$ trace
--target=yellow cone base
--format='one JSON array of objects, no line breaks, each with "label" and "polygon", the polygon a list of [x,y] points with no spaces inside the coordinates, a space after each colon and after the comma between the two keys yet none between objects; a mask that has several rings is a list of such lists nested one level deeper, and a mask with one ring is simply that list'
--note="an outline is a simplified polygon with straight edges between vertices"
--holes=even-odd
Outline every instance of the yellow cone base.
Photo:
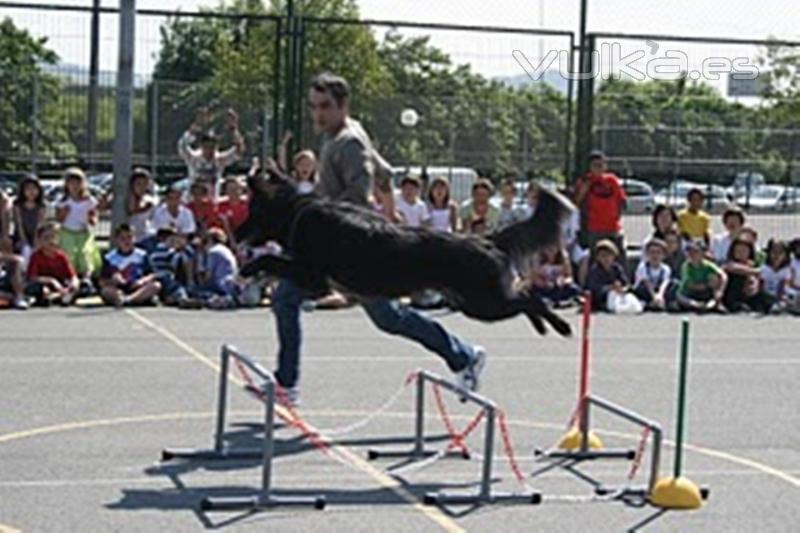
[{"label": "yellow cone base", "polygon": [[671,478],[663,478],[657,482],[649,498],[651,503],[655,506],[667,509],[699,509],[702,505],[703,501],[699,487],[693,482],[686,477]]},{"label": "yellow cone base", "polygon": [[[562,437],[557,446],[561,449],[572,451],[580,449],[582,441],[582,434],[579,428],[573,427]],[[593,432],[589,430],[588,439],[589,448],[595,450],[603,449],[604,445],[600,438]]]}]

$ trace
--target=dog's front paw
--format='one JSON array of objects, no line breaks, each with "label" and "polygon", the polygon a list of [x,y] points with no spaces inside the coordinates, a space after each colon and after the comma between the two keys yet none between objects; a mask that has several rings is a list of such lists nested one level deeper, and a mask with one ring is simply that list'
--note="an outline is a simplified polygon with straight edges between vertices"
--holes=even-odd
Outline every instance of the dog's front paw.
[{"label": "dog's front paw", "polygon": [[564,320],[558,315],[554,313],[550,313],[546,315],[545,314],[545,318],[550,325],[562,336],[572,336],[572,329],[569,323]]}]

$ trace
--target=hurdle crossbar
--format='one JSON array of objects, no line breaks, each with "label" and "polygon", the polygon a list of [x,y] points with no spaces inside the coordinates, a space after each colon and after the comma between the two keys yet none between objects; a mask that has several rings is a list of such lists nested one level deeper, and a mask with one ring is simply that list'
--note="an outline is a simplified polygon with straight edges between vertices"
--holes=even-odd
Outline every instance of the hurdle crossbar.
[{"label": "hurdle crossbar", "polygon": [[501,503],[518,503],[537,504],[541,502],[541,493],[533,491],[522,493],[504,493],[492,491],[492,478],[493,454],[496,422],[498,410],[496,404],[483,396],[463,388],[433,373],[419,369],[416,373],[416,388],[414,434],[414,442],[411,450],[384,450],[374,449],[368,450],[368,458],[372,460],[380,458],[402,458],[421,459],[438,453],[425,447],[425,387],[428,382],[437,385],[455,394],[463,401],[472,403],[484,410],[485,424],[483,459],[480,487],[478,493],[464,493],[430,492],[425,494],[424,503],[431,505],[459,505]]},{"label": "hurdle crossbar", "polygon": [[613,414],[641,427],[649,429],[652,436],[652,446],[650,456],[650,473],[646,488],[634,488],[628,487],[616,490],[612,488],[600,485],[595,491],[599,494],[608,494],[616,491],[619,497],[635,495],[649,495],[659,478],[660,461],[663,437],[663,430],[659,424],[644,417],[633,411],[601,398],[591,396],[587,398],[589,404]]},{"label": "hurdle crossbar", "polygon": [[[274,454],[274,438],[275,402],[277,383],[274,376],[251,358],[230,345],[224,345],[221,350],[221,361],[218,386],[217,411],[213,449],[183,449],[167,448],[162,451],[162,461],[176,459],[199,460],[262,459],[261,487],[256,495],[249,497],[207,497],[202,500],[200,506],[202,510],[253,510],[266,509],[281,506],[312,506],[318,509],[324,509],[326,502],[325,497],[320,495],[311,497],[290,497],[276,496],[271,493],[272,461]],[[264,403],[264,437],[262,449],[231,449],[225,445],[224,439],[227,405],[229,371],[231,359],[235,359],[264,381],[258,398]]]}]

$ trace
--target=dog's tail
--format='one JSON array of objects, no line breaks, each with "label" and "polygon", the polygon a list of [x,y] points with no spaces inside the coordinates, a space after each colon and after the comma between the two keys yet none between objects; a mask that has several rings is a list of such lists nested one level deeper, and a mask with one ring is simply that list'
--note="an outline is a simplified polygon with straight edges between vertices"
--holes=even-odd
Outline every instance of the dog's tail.
[{"label": "dog's tail", "polygon": [[574,205],[565,197],[559,193],[547,187],[542,187],[539,192],[538,199],[533,216],[525,220],[511,225],[496,233],[490,237],[497,247],[507,254],[513,262],[517,263],[532,253],[545,246],[558,243],[562,237],[565,225],[575,209]]}]

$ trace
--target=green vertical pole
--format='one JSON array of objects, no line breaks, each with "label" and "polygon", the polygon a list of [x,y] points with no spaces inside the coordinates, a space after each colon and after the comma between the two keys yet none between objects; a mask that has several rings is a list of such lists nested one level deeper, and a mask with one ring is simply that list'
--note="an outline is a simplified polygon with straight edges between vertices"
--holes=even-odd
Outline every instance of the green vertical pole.
[{"label": "green vertical pole", "polygon": [[682,324],[681,345],[679,369],[678,394],[676,440],[674,463],[674,479],[680,477],[682,468],[682,460],[684,428],[686,389],[688,367],[689,337],[689,319],[683,319]]}]

